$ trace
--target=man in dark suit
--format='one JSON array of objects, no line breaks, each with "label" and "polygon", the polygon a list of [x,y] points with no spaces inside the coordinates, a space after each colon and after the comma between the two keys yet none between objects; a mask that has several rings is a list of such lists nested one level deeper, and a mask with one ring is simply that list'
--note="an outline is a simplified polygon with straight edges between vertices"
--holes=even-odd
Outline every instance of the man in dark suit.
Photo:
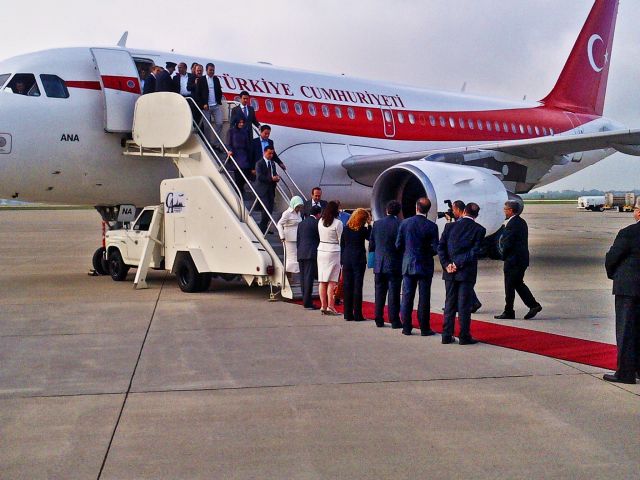
[{"label": "man in dark suit", "polygon": [[459,345],[466,345],[478,343],[472,338],[470,328],[474,286],[477,278],[477,263],[478,257],[482,251],[482,242],[486,233],[486,229],[475,221],[481,208],[475,203],[471,202],[466,205],[463,216],[457,221],[446,225],[438,246],[438,254],[443,270],[443,278],[445,282],[446,295],[442,344],[454,343],[454,328],[456,311],[458,312],[460,327]]},{"label": "man in dark suit", "polygon": [[271,127],[265,124],[260,127],[260,136],[252,140],[250,144],[250,154],[253,158],[254,165],[262,158],[264,150],[268,145],[274,149],[274,155],[273,160],[284,170],[286,170],[286,166],[279,157],[275,151],[274,141],[270,139]]},{"label": "man in dark suit", "polygon": [[174,91],[180,94],[185,98],[189,97],[193,97],[193,92],[195,85],[195,75],[187,71],[187,66],[185,62],[180,62],[177,66],[177,73],[172,79],[174,86]]},{"label": "man in dark suit", "polygon": [[422,337],[436,334],[430,327],[430,296],[434,265],[433,255],[436,255],[438,243],[438,226],[426,218],[431,206],[429,198],[421,197],[416,203],[416,215],[402,222],[399,228],[395,246],[402,255],[402,272],[403,276],[402,291],[401,318],[403,327],[402,334],[407,335],[412,335],[412,314],[416,288],[419,290],[418,319]]},{"label": "man in dark suit", "polygon": [[234,128],[240,118],[244,118],[245,122],[245,129],[250,142],[253,138],[253,126],[260,128],[260,124],[257,119],[254,108],[250,104],[250,97],[248,91],[242,91],[240,94],[240,104],[232,109],[230,115],[230,124],[231,128]]},{"label": "man in dark suit", "polygon": [[152,66],[149,73],[144,80],[144,84],[142,93],[143,95],[156,92],[157,76],[157,72],[162,69],[157,66]]},{"label": "man in dark suit", "polygon": [[303,300],[303,307],[307,310],[317,310],[318,308],[313,305],[312,295],[314,279],[317,277],[317,251],[320,240],[319,238],[318,223],[321,213],[320,207],[314,207],[306,218],[298,225],[297,232],[297,257],[300,268],[301,280],[301,285]]},{"label": "man in dark suit", "polygon": [[499,249],[502,253],[502,257],[504,261],[505,305],[503,313],[493,318],[500,319],[515,319],[514,307],[515,293],[517,292],[529,310],[523,319],[531,319],[542,310],[542,306],[537,302],[530,290],[524,283],[525,272],[529,265],[528,236],[528,227],[526,221],[520,217],[520,203],[513,201],[506,201],[504,211],[507,222],[499,242]]},{"label": "man in dark suit", "polygon": [[[222,104],[222,90],[220,80],[215,74],[215,65],[209,62],[206,66],[206,74],[197,80],[196,87],[195,98],[205,117],[213,127],[218,136],[216,137],[207,126],[206,132],[212,146],[219,151],[224,151],[217,137],[222,134],[223,119]],[[232,128],[235,128],[235,124],[232,124]]]},{"label": "man in dark suit", "polygon": [[276,172],[275,162],[273,161],[274,151],[273,147],[267,147],[264,152],[263,158],[256,163],[256,182],[255,189],[266,209],[262,208],[262,214],[259,226],[261,231],[265,234],[270,221],[269,215],[273,212],[276,188],[280,178]]},{"label": "man in dark suit", "polygon": [[608,278],[613,279],[613,292],[615,296],[616,336],[618,354],[617,361],[617,371],[613,374],[606,374],[602,377],[607,381],[630,384],[636,384],[636,377],[640,378],[640,198],[637,198],[634,210],[635,224],[620,230],[612,246],[606,255],[605,265]]},{"label": "man in dark suit", "polygon": [[310,215],[310,211],[313,206],[319,206],[323,212],[328,202],[326,200],[322,200],[322,191],[320,187],[313,187],[311,194],[311,198],[305,201],[302,209],[303,218]]},{"label": "man in dark suit", "polygon": [[161,67],[157,67],[156,70],[155,81],[156,79],[155,92],[174,92],[174,85],[170,73],[165,69]]},{"label": "man in dark suit", "polygon": [[377,327],[384,327],[384,308],[388,293],[388,314],[391,325],[394,329],[402,328],[399,314],[400,310],[400,292],[402,280],[402,263],[403,255],[396,247],[396,241],[401,222],[398,216],[401,210],[401,203],[392,199],[386,206],[386,217],[374,222],[369,243],[369,252],[374,253],[375,260],[373,269],[375,285],[375,322]]}]

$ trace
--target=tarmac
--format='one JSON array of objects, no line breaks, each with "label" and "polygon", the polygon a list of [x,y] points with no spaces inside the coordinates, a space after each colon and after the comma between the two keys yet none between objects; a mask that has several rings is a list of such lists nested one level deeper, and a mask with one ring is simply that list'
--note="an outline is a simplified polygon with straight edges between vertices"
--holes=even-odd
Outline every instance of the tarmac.
[{"label": "tarmac", "polygon": [[[44,478],[79,479],[410,479],[420,478],[527,479],[636,479],[640,477],[640,386],[604,383],[601,369],[489,345],[442,345],[439,337],[404,337],[396,330],[375,328],[373,322],[353,323],[307,311],[292,303],[268,301],[268,289],[215,280],[206,294],[182,294],[172,276],[153,271],[147,291],[132,289],[133,270],[126,283],[87,275],[92,253],[100,242],[99,216],[91,210],[29,211],[0,210],[0,479]],[[544,308],[534,320],[493,321],[503,306],[502,263],[482,260],[476,291],[484,306],[473,318],[615,344],[613,297],[602,263],[618,229],[633,222],[631,214],[578,212],[573,205],[527,205],[523,217],[529,222],[532,265],[524,278]],[[439,271],[433,281],[432,311],[439,312],[445,296]],[[364,297],[373,301],[372,274],[368,270]],[[515,308],[520,319],[527,310],[518,298]]]}]

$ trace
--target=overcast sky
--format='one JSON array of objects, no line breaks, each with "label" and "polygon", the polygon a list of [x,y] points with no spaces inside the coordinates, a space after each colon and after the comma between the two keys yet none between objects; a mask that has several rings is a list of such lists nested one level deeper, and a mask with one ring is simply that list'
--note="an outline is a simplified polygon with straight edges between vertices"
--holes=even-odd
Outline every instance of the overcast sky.
[{"label": "overcast sky", "polygon": [[[14,1],[2,8],[2,41],[0,45],[0,58],[51,47],[86,45],[115,45],[124,30],[130,31],[127,46],[185,53],[241,62],[269,61],[273,64],[396,82],[431,88],[459,91],[465,81],[467,93],[514,99],[541,99],[551,90],[593,4],[592,0],[319,0],[313,2],[284,0],[229,2],[193,0],[189,1],[67,0],[57,2],[34,0],[23,9]],[[640,128],[640,28],[640,1],[621,0],[611,62],[605,114],[633,128]],[[640,188],[640,158],[617,154],[568,178],[550,185],[546,189],[582,188],[619,189]]]}]

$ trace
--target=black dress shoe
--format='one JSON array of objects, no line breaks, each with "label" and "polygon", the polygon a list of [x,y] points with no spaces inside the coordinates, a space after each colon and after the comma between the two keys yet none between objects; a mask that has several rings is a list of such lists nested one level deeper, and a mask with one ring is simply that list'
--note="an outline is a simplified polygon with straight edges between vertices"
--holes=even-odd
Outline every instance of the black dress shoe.
[{"label": "black dress shoe", "polygon": [[354,321],[354,318],[349,318],[345,317],[344,320],[347,321]]},{"label": "black dress shoe", "polygon": [[494,319],[515,319],[515,312],[509,312],[505,311],[499,315],[494,316]]},{"label": "black dress shoe", "polygon": [[531,319],[535,317],[542,309],[542,307],[539,303],[537,306],[532,307],[529,311],[524,317],[525,320]]},{"label": "black dress shoe", "polygon": [[366,319],[362,317],[358,318],[355,318],[354,321],[358,322],[362,322],[366,321]]},{"label": "black dress shoe", "polygon": [[400,323],[396,323],[398,324],[392,324],[391,327],[393,329],[399,329],[403,328],[403,325]]},{"label": "black dress shoe", "polygon": [[471,310],[471,313],[476,313],[482,306],[483,305],[479,302],[478,302],[474,304]]},{"label": "black dress shoe", "polygon": [[436,332],[430,329],[429,330],[421,331],[421,336],[432,336],[436,334]]},{"label": "black dress shoe", "polygon": [[383,328],[385,326],[384,321],[380,320],[375,320],[376,327],[381,328]]},{"label": "black dress shoe", "polygon": [[462,338],[463,337],[459,338],[459,344],[462,345],[468,345],[477,344],[478,342],[479,341],[473,338],[474,337]]},{"label": "black dress shoe", "polygon": [[412,332],[410,331],[408,332],[404,330],[401,332],[403,336],[404,335],[411,336],[412,334]]},{"label": "black dress shoe", "polygon": [[455,343],[455,337],[446,335],[443,335],[441,340],[442,344],[448,344]]},{"label": "black dress shoe", "polygon": [[628,379],[624,379],[620,378],[615,374],[604,374],[603,377],[604,380],[610,382],[616,383],[631,384],[636,384],[636,379],[634,378]]}]

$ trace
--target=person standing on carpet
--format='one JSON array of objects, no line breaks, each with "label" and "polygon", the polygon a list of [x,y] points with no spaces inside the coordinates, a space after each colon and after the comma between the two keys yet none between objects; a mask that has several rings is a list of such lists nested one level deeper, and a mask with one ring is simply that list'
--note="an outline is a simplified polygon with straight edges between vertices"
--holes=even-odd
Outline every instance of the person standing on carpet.
[{"label": "person standing on carpet", "polygon": [[318,271],[319,291],[321,303],[321,313],[324,315],[340,315],[335,309],[335,290],[340,274],[340,243],[343,230],[343,223],[338,219],[339,211],[339,204],[335,201],[330,201],[324,210],[321,219],[318,223],[319,239],[318,256],[317,260],[318,266]]},{"label": "person standing on carpet", "polygon": [[321,206],[312,206],[309,211],[309,215],[305,217],[298,226],[297,233],[297,254],[299,266],[301,274],[301,285],[303,301],[303,307],[307,310],[318,310],[313,304],[312,296],[314,279],[317,278],[317,261],[319,241],[318,221],[321,214]]},{"label": "person standing on carpet", "polygon": [[403,254],[402,265],[403,282],[402,287],[401,320],[403,325],[402,335],[412,335],[412,313],[416,290],[419,289],[418,319],[422,337],[436,334],[430,327],[430,301],[431,287],[434,270],[434,262],[433,257],[437,254],[438,238],[438,226],[426,217],[431,207],[430,199],[421,196],[416,203],[416,215],[404,221],[400,225],[396,242],[396,248]]},{"label": "person standing on carpet", "polygon": [[640,378],[640,198],[637,198],[633,211],[635,224],[620,230],[612,246],[606,255],[605,266],[608,278],[613,279],[613,292],[615,296],[616,338],[618,354],[617,363],[617,371],[613,374],[604,374],[603,379],[610,382],[636,384],[636,377]]},{"label": "person standing on carpet", "polygon": [[371,231],[369,212],[362,208],[358,208],[352,214],[346,224],[341,237],[341,262],[344,281],[344,320],[349,321],[364,321],[362,310],[363,284],[367,263],[365,241],[369,239]]}]

